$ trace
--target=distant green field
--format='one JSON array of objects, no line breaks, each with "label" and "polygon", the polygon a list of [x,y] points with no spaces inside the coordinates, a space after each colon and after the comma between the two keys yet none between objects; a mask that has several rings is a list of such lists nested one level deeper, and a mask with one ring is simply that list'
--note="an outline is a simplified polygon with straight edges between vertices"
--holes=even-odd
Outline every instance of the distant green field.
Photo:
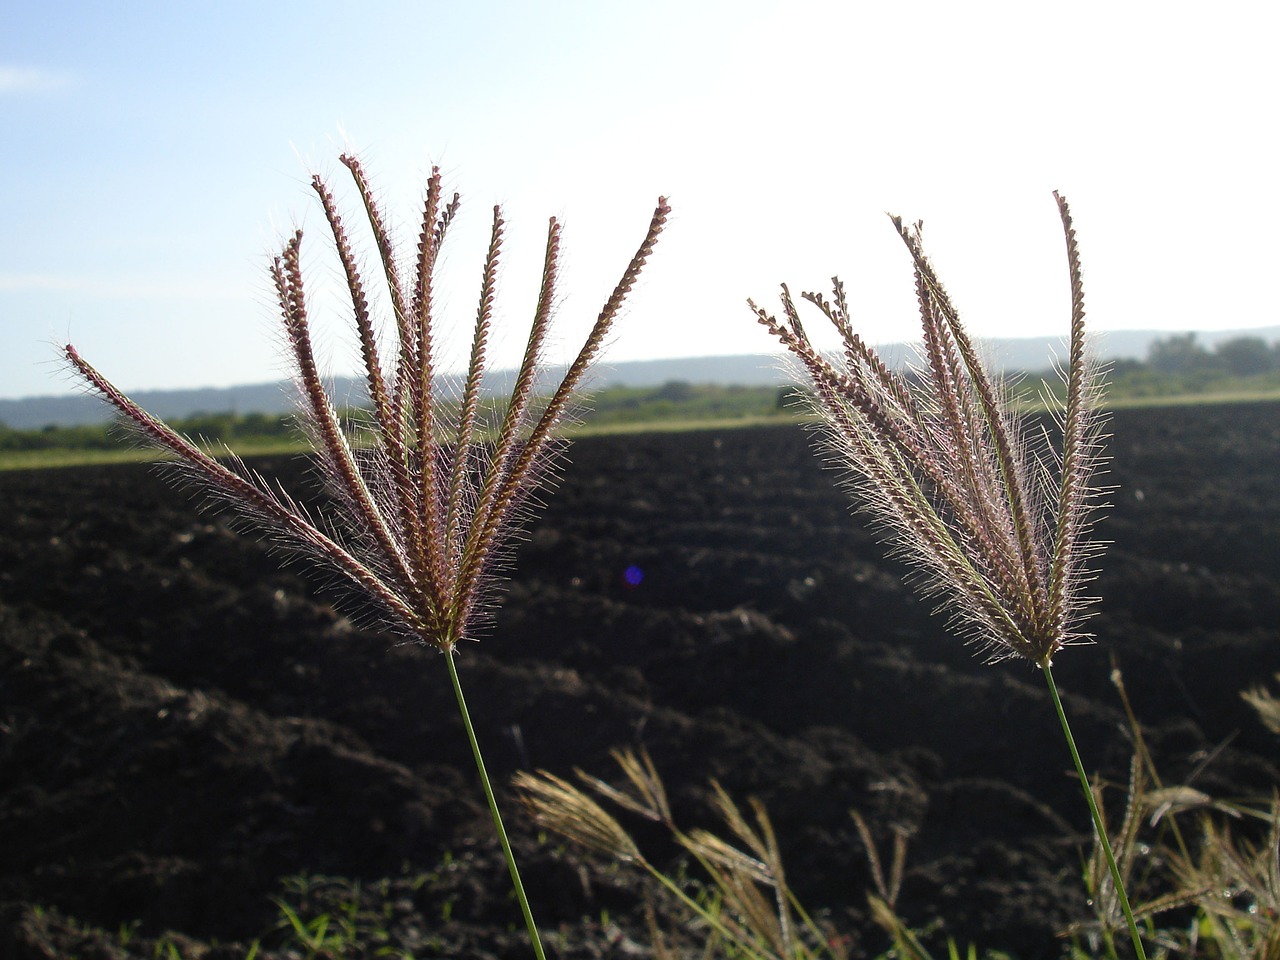
[{"label": "distant green field", "polygon": [[[28,450],[0,450],[0,471],[159,461],[163,457],[154,450],[137,446],[123,439],[116,447],[105,449],[95,448],[57,447]],[[272,455],[309,452],[310,446],[300,438],[247,438],[242,442],[237,441],[231,447],[241,456]],[[208,449],[217,456],[225,450],[221,445],[207,445]]]},{"label": "distant green field", "polygon": [[[675,382],[652,388],[612,388],[598,392],[585,403],[582,420],[567,431],[571,436],[642,432],[732,428],[799,421],[802,417],[795,387],[753,387],[702,385]],[[81,427],[50,427],[33,431],[16,431],[0,427],[0,470],[31,469],[155,460],[155,452],[132,445],[107,424]],[[1108,391],[1107,406],[1116,408],[1146,406],[1280,400],[1280,378],[1273,374],[1247,378],[1217,378],[1188,382],[1188,378],[1152,377],[1148,371],[1119,371]],[[214,453],[222,450],[224,444],[244,456],[305,452],[307,448],[289,418],[263,415],[206,414],[172,422],[184,434],[204,439]],[[1020,392],[1027,410],[1040,406],[1041,375],[1031,375],[1022,380]]]}]

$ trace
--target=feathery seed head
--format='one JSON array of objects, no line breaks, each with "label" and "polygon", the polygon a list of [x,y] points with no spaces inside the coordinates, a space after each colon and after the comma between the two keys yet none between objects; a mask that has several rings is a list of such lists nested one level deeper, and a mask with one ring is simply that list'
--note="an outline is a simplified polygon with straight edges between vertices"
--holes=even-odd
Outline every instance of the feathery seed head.
[{"label": "feathery seed head", "polygon": [[841,356],[832,360],[812,346],[787,287],[782,288],[783,321],[748,300],[759,321],[798,359],[813,392],[813,407],[825,422],[827,443],[840,463],[849,469],[860,506],[881,525],[890,541],[920,570],[922,592],[939,597],[957,625],[995,659],[1017,655],[1045,667],[1062,646],[1085,638],[1080,628],[1090,600],[1081,592],[1091,577],[1086,566],[1098,548],[1087,539],[1100,492],[1092,480],[1101,458],[1100,375],[1086,352],[1083,291],[1075,235],[1067,202],[1055,193],[1066,239],[1072,308],[1069,353],[1065,368],[1066,396],[1056,415],[1062,434],[1062,450],[1053,450],[1044,434],[1035,438],[1013,409],[1008,392],[984,368],[956,310],[924,252],[919,223],[907,227],[899,217],[890,218],[912,257],[922,330],[919,368],[906,373],[891,370],[852,330],[842,284],[835,278],[832,301],[812,292],[801,295],[830,321],[842,338]]},{"label": "feathery seed head", "polygon": [[643,858],[635,842],[619,822],[585,792],[567,781],[544,771],[535,774],[519,772],[513,780],[526,808],[539,825],[558,833],[594,852],[624,862],[643,862]]},{"label": "feathery seed head", "polygon": [[[549,396],[536,396],[543,344],[550,324],[559,256],[560,226],[551,220],[539,301],[524,357],[504,412],[487,425],[481,393],[504,230],[500,208],[494,208],[467,373],[458,400],[450,399],[437,374],[433,281],[440,248],[460,203],[457,194],[445,202],[438,169],[430,176],[413,263],[402,265],[360,162],[347,154],[340,160],[351,173],[373,239],[392,310],[392,328],[383,340],[374,322],[356,254],[332,191],[319,175],[312,178],[347,282],[371,409],[359,428],[341,418],[326,390],[313,355],[300,255],[302,231],[294,233],[270,267],[299,394],[300,422],[316,448],[319,471],[337,506],[337,515],[324,523],[237,460],[218,461],[132,402],[68,345],[65,358],[89,386],[117,409],[146,443],[170,452],[178,469],[236,517],[269,533],[281,546],[318,562],[375,602],[393,631],[448,652],[471,633],[484,606],[484,587],[530,504],[532,491],[546,478],[558,446],[557,429],[665,225],[670,208],[661,197],[644,238],[576,358]],[[390,363],[382,359],[382,342],[394,342]]]}]

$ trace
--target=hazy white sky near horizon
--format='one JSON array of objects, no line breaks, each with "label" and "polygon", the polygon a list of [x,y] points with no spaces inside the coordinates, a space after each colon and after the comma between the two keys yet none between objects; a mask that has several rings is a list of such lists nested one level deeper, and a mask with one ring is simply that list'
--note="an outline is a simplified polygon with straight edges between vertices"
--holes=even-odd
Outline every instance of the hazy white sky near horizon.
[{"label": "hazy white sky near horizon", "polygon": [[1280,257],[1275,129],[1280,61],[1272,53],[1280,14],[1264,3],[1011,3],[650,0],[646,2],[338,2],[102,3],[5,0],[0,16],[0,397],[63,393],[75,388],[56,361],[56,346],[68,340],[119,385],[129,390],[263,382],[283,375],[264,265],[294,224],[304,226],[324,356],[335,373],[356,369],[334,261],[308,181],[312,169],[327,175],[355,213],[336,155],[351,147],[363,157],[397,223],[413,232],[423,180],[434,162],[464,202],[446,254],[446,313],[467,336],[492,204],[502,202],[510,231],[499,303],[505,361],[514,363],[532,311],[547,216],[563,218],[567,256],[559,318],[565,352],[586,329],[642,235],[658,194],[670,196],[675,215],[607,355],[612,360],[770,351],[743,300],[774,304],[778,282],[825,292],[834,273],[845,279],[857,322],[874,341],[912,339],[915,309],[907,259],[883,212],[925,219],[928,247],[976,335],[1023,336],[1065,333],[1068,309],[1062,238],[1051,193],[1059,188],[1071,200],[1083,253],[1089,320],[1094,329],[1238,329],[1280,323],[1268,282]]}]

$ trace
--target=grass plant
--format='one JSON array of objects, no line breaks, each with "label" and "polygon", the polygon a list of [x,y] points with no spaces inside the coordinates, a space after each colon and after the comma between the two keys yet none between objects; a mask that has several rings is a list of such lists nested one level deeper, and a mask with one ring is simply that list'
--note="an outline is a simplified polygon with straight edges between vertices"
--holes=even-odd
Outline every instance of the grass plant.
[{"label": "grass plant", "polygon": [[[763,960],[815,960],[820,957],[845,958],[842,941],[811,918],[788,887],[774,830],[763,805],[753,799],[745,813],[721,786],[712,780],[713,805],[730,839],[704,829],[684,830],[675,823],[664,785],[648,753],[628,750],[612,754],[627,781],[622,789],[578,770],[575,775],[584,788],[547,772],[517,774],[516,785],[536,822],[590,851],[643,871],[702,932],[705,956],[723,955]],[[696,860],[704,878],[697,884],[682,883],[661,870],[646,856],[632,836],[596,798],[667,829],[674,841]],[[676,957],[651,918],[651,934],[657,957]]]},{"label": "grass plant", "polygon": [[[699,940],[702,956],[770,960],[843,960],[850,956],[850,938],[824,918],[807,911],[788,882],[774,828],[763,803],[751,797],[745,811],[718,782],[711,780],[711,805],[720,825],[719,831],[681,828],[674,820],[662,779],[645,751],[619,750],[612,754],[624,777],[620,788],[577,769],[576,783],[543,771],[517,774],[516,784],[535,822],[580,846],[645,874],[685,922],[680,925]],[[872,919],[888,933],[894,946],[885,959],[935,960],[920,936],[895,910],[906,855],[906,837],[895,834],[887,872],[865,821],[854,811],[853,817],[865,849],[877,893],[869,896]],[[656,866],[605,803],[627,816],[662,825],[698,868],[696,876],[672,876]],[[660,929],[655,910],[649,909],[649,922],[653,951],[658,960],[677,960],[681,955],[673,939]],[[1007,960],[1006,955],[970,946],[964,950],[950,938],[947,942],[947,960]]]},{"label": "grass plant", "polygon": [[[1117,668],[1111,675],[1126,715],[1133,754],[1120,821],[1103,824],[1083,862],[1082,878],[1091,912],[1062,932],[1066,960],[1118,959],[1117,941],[1137,922],[1154,959],[1201,958],[1208,960],[1277,960],[1280,956],[1280,795],[1245,801],[1216,799],[1188,784],[1167,785],[1161,778]],[[619,786],[577,769],[574,782],[543,771],[517,775],[521,797],[538,824],[593,852],[648,875],[667,910],[683,918],[680,927],[700,941],[701,956],[768,960],[810,960],[847,957],[849,938],[825,918],[806,911],[788,884],[773,829],[763,805],[750,799],[747,812],[712,780],[710,793],[720,832],[679,827],[672,816],[665,787],[650,757],[644,751],[614,751],[621,775]],[[881,851],[865,819],[850,811],[868,863],[873,890],[867,895],[871,919],[888,935],[890,946],[877,960],[1009,960],[1007,954],[946,938],[941,954],[926,946],[942,920],[935,917],[921,929],[902,917],[898,904],[905,872],[908,836],[895,831],[886,850]],[[698,872],[663,872],[622,822],[628,819],[660,824],[691,858]],[[652,905],[647,912],[654,956],[666,960],[683,956],[676,938],[661,929]],[[1270,699],[1254,690],[1245,694],[1262,724],[1276,733]],[[1126,914],[1111,872],[1113,861],[1127,886],[1136,885],[1143,895]],[[1090,784],[1101,811],[1103,784]]]},{"label": "grass plant", "polygon": [[838,330],[842,346],[840,358],[832,362],[812,344],[787,286],[782,287],[783,320],[751,302],[756,317],[802,365],[812,392],[812,407],[824,421],[826,446],[848,473],[855,498],[917,572],[917,586],[947,613],[954,627],[995,660],[1014,657],[1029,661],[1043,674],[1114,882],[1136,955],[1145,958],[1143,943],[1052,673],[1052,658],[1067,645],[1087,638],[1080,625],[1088,611],[1089,561],[1098,549],[1088,536],[1100,493],[1092,480],[1101,456],[1101,420],[1097,411],[1103,382],[1086,349],[1084,295],[1076,237],[1067,200],[1055,194],[1065,237],[1071,301],[1069,350],[1063,374],[1065,393],[1056,411],[1062,436],[1061,449],[1054,449],[1046,435],[1030,435],[1014,408],[1008,391],[988,373],[923,247],[922,226],[892,220],[911,257],[922,329],[921,364],[907,374],[890,369],[854,330],[842,284],[836,277],[831,301],[815,293],[802,294]]},{"label": "grass plant", "polygon": [[[1280,957],[1280,795],[1244,800],[1214,798],[1189,784],[1164,784],[1127,696],[1119,669],[1111,674],[1123,703],[1134,748],[1122,819],[1109,833],[1115,857],[1126,880],[1136,879],[1149,894],[1134,904],[1134,913],[1159,957],[1200,957],[1215,960],[1275,960]],[[1084,880],[1094,916],[1066,931],[1072,937],[1071,960],[1084,960],[1100,953],[1115,957],[1114,936],[1127,925],[1105,865],[1106,852],[1097,837],[1084,866]],[[1267,698],[1254,690],[1243,693],[1264,726],[1278,734]],[[1100,800],[1102,785],[1094,785]]]},{"label": "grass plant", "polygon": [[442,653],[534,954],[545,954],[466,706],[456,661],[459,644],[472,638],[491,605],[492,570],[505,559],[511,536],[528,517],[534,491],[547,479],[561,445],[559,429],[571,412],[578,390],[663,230],[670,207],[660,198],[642,242],[598,316],[582,348],[555,387],[544,395],[538,382],[557,293],[562,226],[553,218],[548,229],[540,291],[520,368],[508,401],[487,424],[480,404],[505,227],[500,207],[494,208],[471,343],[469,367],[460,397],[445,402],[436,386],[440,332],[435,313],[435,276],[443,241],[460,205],[458,195],[446,199],[438,169],[428,179],[416,248],[411,262],[402,262],[360,161],[344,154],[373,241],[392,316],[391,330],[379,331],[353,243],[333,192],[319,175],[311,180],[330,230],[351,303],[372,409],[363,422],[344,421],[327,392],[314,356],[301,261],[302,231],[293,234],[270,269],[300,399],[298,419],[315,450],[319,473],[336,506],[332,517],[319,518],[235,458],[218,459],[140,408],[68,345],[65,358],[89,387],[105,398],[145,444],[169,455],[165,465],[240,522],[269,535],[275,545],[309,560],[350,587],[378,612],[378,624],[403,640],[429,645]]}]

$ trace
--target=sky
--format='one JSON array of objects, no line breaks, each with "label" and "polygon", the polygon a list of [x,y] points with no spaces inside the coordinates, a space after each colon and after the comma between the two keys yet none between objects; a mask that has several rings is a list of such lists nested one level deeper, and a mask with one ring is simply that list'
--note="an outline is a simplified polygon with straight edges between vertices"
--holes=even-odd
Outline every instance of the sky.
[{"label": "sky", "polygon": [[501,204],[509,230],[498,302],[497,365],[515,365],[533,311],[548,217],[563,222],[564,265],[553,358],[571,356],[643,235],[659,194],[670,198],[674,216],[608,348],[608,361],[772,351],[745,300],[775,306],[779,288],[828,291],[833,274],[845,281],[856,325],[873,343],[913,339],[915,308],[909,259],[885,212],[924,222],[925,243],[972,333],[985,337],[1066,335],[1069,305],[1062,230],[1051,193],[1059,189],[1073,206],[1091,329],[1241,330],[1280,323],[1269,281],[1279,261],[1276,126],[1280,63],[1273,53],[1280,12],[1259,2],[1063,3],[711,0],[484,2],[79,2],[4,0],[0,16],[0,397],[64,394],[77,389],[57,355],[67,341],[126,391],[275,381],[286,374],[266,266],[291,231],[301,226],[320,358],[333,374],[358,369],[338,268],[309,179],[317,171],[331,184],[355,224],[358,206],[339,153],[359,154],[404,242],[413,240],[425,180],[434,165],[464,202],[443,254],[441,323],[455,334],[445,364],[461,365],[472,321],[493,204]]}]

